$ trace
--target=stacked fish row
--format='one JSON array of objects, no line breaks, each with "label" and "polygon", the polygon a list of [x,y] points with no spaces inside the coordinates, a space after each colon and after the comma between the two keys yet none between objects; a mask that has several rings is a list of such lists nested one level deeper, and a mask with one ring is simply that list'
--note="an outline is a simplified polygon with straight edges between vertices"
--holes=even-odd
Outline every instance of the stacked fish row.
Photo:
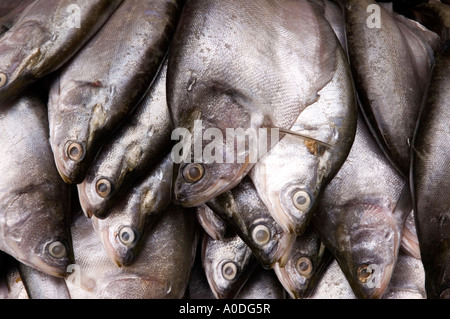
[{"label": "stacked fish row", "polygon": [[450,5],[436,1],[410,6],[409,17],[398,13],[393,6],[368,0],[277,0],[246,1],[190,0],[7,0],[0,5],[0,138],[2,145],[0,184],[0,296],[4,298],[440,298],[449,298],[449,157],[444,143],[450,135],[449,89],[450,63]]}]

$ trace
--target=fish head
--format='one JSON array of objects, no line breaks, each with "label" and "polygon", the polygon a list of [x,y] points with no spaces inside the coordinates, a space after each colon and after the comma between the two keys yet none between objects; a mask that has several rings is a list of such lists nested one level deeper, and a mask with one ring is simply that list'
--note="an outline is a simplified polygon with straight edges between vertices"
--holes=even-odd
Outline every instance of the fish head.
[{"label": "fish head", "polygon": [[[110,102],[114,97],[114,87],[109,86],[105,86],[99,81],[92,82],[72,81],[67,84],[68,87],[63,90],[59,87],[61,80],[56,80],[51,89],[49,103],[50,133],[50,142],[54,155],[54,159],[59,173],[66,183],[75,184],[81,183],[84,179],[90,166],[98,151],[108,134],[105,126],[110,116],[108,114],[108,106]],[[64,92],[64,96],[60,96],[60,92]]]},{"label": "fish head", "polygon": [[282,266],[284,266],[288,260],[296,237],[295,234],[285,232],[273,219],[267,218],[268,219],[260,218],[253,221],[248,228],[249,234],[248,239],[253,252],[264,269],[271,269],[277,263]]},{"label": "fish head", "polygon": [[[14,26],[15,32],[6,32],[2,38],[2,45],[0,49],[0,55],[2,62],[0,69],[0,91],[1,101],[6,101],[10,100],[19,94],[23,88],[34,80],[32,72],[33,67],[41,61],[42,55],[39,47],[31,47],[29,39],[41,39],[42,42],[49,40],[45,34],[45,30],[36,22],[28,21]],[[20,50],[16,50],[19,45]]]},{"label": "fish head", "polygon": [[[50,275],[58,277],[66,277],[68,266],[73,263],[73,252],[71,238],[68,221],[68,209],[65,205],[67,198],[61,199],[61,202],[56,202],[42,195],[47,191],[42,191],[42,188],[34,188],[30,187],[26,191],[19,194],[8,204],[8,208],[5,214],[5,234],[8,253],[24,264]],[[23,211],[34,212],[31,214],[16,214]],[[52,189],[53,193],[58,190]]]},{"label": "fish head", "polygon": [[231,96],[222,94],[218,98],[214,97],[204,102],[200,112],[193,112],[190,122],[180,129],[186,132],[183,136],[182,145],[183,152],[181,156],[178,148],[172,148],[172,154],[175,163],[174,180],[173,186],[175,201],[185,207],[193,207],[204,203],[237,185],[250,170],[257,161],[251,142],[254,132],[250,115]]},{"label": "fish head", "polygon": [[389,283],[393,273],[397,258],[401,240],[400,231],[396,223],[391,214],[392,210],[388,207],[381,204],[380,203],[353,203],[345,208],[348,220],[353,219],[354,223],[345,223],[346,225],[340,224],[337,232],[338,248],[338,252],[336,257],[354,292],[358,298],[371,299],[381,298]]},{"label": "fish head", "polygon": [[109,258],[119,267],[131,265],[137,256],[143,243],[143,237],[144,229],[143,220],[137,220],[139,214],[134,218],[131,216],[125,216],[128,214],[120,214],[117,211],[109,215],[109,217],[105,219],[101,219],[94,217],[91,218],[93,226],[100,238],[104,248]]},{"label": "fish head", "polygon": [[[322,242],[313,243],[310,239],[306,239],[311,242],[307,242],[303,239],[297,237],[298,242],[296,242],[287,262],[283,268],[278,262],[274,267],[274,270],[280,282],[292,298],[297,299],[306,298],[311,295],[315,288],[324,271],[331,260],[331,254]],[[312,249],[308,248],[312,243]]]},{"label": "fish head", "polygon": [[202,262],[207,280],[212,291],[217,299],[226,299],[235,298],[238,293],[248,279],[256,264],[250,249],[238,236],[227,238],[220,240],[214,240],[205,234],[202,244]]},{"label": "fish head", "polygon": [[316,205],[317,192],[316,192],[310,187],[299,181],[291,181],[281,188],[280,192],[273,192],[271,195],[271,203],[279,224],[288,231],[300,235],[304,232],[311,219],[313,210]]}]

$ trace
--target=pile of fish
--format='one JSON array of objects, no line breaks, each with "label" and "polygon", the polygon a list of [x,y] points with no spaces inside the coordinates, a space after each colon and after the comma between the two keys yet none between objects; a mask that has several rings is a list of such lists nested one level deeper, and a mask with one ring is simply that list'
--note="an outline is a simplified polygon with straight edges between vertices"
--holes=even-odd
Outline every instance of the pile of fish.
[{"label": "pile of fish", "polygon": [[450,298],[450,89],[450,4],[446,1],[405,1],[384,3],[367,0],[4,0],[0,1],[0,217],[0,299],[167,298],[208,299]]}]

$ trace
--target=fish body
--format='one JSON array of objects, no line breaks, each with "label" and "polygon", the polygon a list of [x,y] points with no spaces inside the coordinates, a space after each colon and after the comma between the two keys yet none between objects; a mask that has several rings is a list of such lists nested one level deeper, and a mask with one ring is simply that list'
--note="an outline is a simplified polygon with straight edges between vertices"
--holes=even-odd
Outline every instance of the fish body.
[{"label": "fish body", "polygon": [[26,290],[27,294],[30,299],[71,299],[71,298],[65,279],[52,276],[35,269],[27,266],[19,262],[18,267],[20,277]]},{"label": "fish body", "polygon": [[100,238],[106,252],[112,261],[119,266],[129,266],[135,261],[153,228],[158,219],[164,214],[171,201],[171,187],[173,168],[173,164],[169,154],[166,157],[145,175],[144,175],[131,186],[128,192],[119,197],[115,205],[109,208],[109,217],[102,219],[92,216],[92,222],[94,229]]},{"label": "fish body", "polygon": [[[178,143],[183,143],[182,154],[177,154],[177,177],[174,184],[175,201],[186,207],[197,206],[237,185],[248,172],[264,152],[251,145],[251,139],[258,140],[258,144],[276,144],[269,142],[260,129],[270,130],[274,128],[289,129],[301,111],[317,100],[318,93],[333,77],[335,66],[335,52],[338,42],[331,28],[318,7],[307,1],[239,1],[197,0],[188,2],[184,8],[169,56],[168,77],[168,103],[175,129],[188,130],[188,137]],[[199,128],[200,134],[196,134],[195,122],[200,120]],[[210,134],[216,135],[213,144],[209,144]],[[237,138],[245,139],[242,145]],[[196,173],[195,179],[190,173]]]},{"label": "fish body", "polygon": [[57,70],[78,52],[101,27],[124,0],[87,0],[74,2],[70,0],[39,0],[31,3],[23,10],[19,18],[15,19],[14,25],[6,32],[2,36],[0,40],[0,101],[5,102],[18,96],[27,86],[41,78]]},{"label": "fish body", "polygon": [[158,164],[170,148],[171,121],[167,106],[165,90],[166,82],[166,64],[164,64],[147,94],[127,120],[105,143],[81,185],[78,185],[80,202],[84,212],[88,216],[94,215],[99,218],[106,218],[115,203],[115,199],[126,193],[136,180]]},{"label": "fish body", "polygon": [[447,199],[450,187],[448,168],[450,164],[450,158],[447,153],[448,143],[450,114],[449,110],[450,96],[450,82],[449,78],[450,70],[450,46],[448,42],[436,58],[431,79],[416,130],[413,143],[411,175],[411,181],[415,210],[415,220],[420,249],[420,253],[426,273],[426,284],[427,298],[449,298],[450,294],[450,225],[449,221],[450,203]]},{"label": "fish body", "polygon": [[72,299],[179,299],[184,296],[188,285],[190,273],[194,262],[198,240],[197,226],[194,212],[171,205],[167,209],[156,224],[143,245],[142,250],[132,265],[119,267],[110,260],[93,228],[91,221],[84,216],[81,210],[77,211],[72,223],[72,230],[74,241],[75,261],[73,275],[65,279]]},{"label": "fish body", "polygon": [[426,29],[414,21],[399,17],[395,12],[391,11],[371,0],[357,1],[342,1],[344,9],[349,59],[359,98],[364,114],[377,141],[387,156],[403,176],[407,177],[409,172],[410,154],[410,146],[425,88],[429,80],[430,73],[434,58],[434,51],[439,45],[439,38],[437,34]]},{"label": "fish body", "polygon": [[53,156],[48,140],[49,133],[46,106],[35,91],[30,91],[18,99],[3,105],[0,112],[0,137],[2,149],[2,157],[0,164],[0,249],[26,265],[50,275],[61,277],[65,276],[67,267],[71,262],[72,257],[71,240],[69,226],[69,216],[70,190],[60,178],[53,160]]},{"label": "fish body", "polygon": [[276,221],[285,231],[300,235],[304,232],[308,225],[327,184],[339,170],[347,157],[353,143],[356,130],[357,114],[357,102],[351,73],[344,50],[340,46],[335,50],[337,64],[335,73],[332,80],[319,92],[319,99],[302,111],[290,130],[326,143],[332,146],[324,146],[314,141],[287,134],[253,167],[249,174],[253,181],[261,198],[268,208]]},{"label": "fish body", "polygon": [[234,299],[246,283],[258,263],[253,254],[252,251],[238,235],[232,237],[216,240],[206,234],[203,238],[202,255],[202,263],[206,276],[207,280],[212,291],[217,299]]},{"label": "fish body", "polygon": [[333,253],[355,294],[359,298],[381,298],[387,286],[392,275],[400,247],[403,227],[406,219],[412,209],[412,200],[407,180],[403,178],[386,158],[376,143],[362,117],[360,115],[354,143],[346,161],[333,179],[328,185],[313,220],[314,226],[327,248]]},{"label": "fish body", "polygon": [[101,29],[77,55],[74,59],[61,70],[59,77],[54,80],[50,93],[49,108],[50,130],[50,140],[55,156],[55,161],[62,177],[68,183],[81,183],[99,150],[107,138],[125,119],[134,109],[145,94],[159,70],[166,54],[175,29],[182,6],[182,0],[165,1],[147,0],[146,1],[130,0],[123,3],[114,13]]}]

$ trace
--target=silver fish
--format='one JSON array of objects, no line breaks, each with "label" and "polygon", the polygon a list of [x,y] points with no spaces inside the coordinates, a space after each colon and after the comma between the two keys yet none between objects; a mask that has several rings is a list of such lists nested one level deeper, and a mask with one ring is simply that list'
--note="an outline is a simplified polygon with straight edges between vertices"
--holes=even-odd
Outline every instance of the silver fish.
[{"label": "silver fish", "polygon": [[324,194],[313,220],[314,225],[326,247],[332,252],[338,262],[351,286],[354,293],[358,298],[381,298],[389,282],[393,272],[401,242],[403,228],[406,219],[412,209],[412,202],[408,182],[395,169],[383,154],[370,133],[361,115],[358,119],[358,125],[355,140],[347,160],[325,190]]},{"label": "silver fish", "polygon": [[290,253],[293,244],[295,240],[295,235],[285,232],[276,222],[271,215],[267,208],[261,200],[250,178],[247,175],[236,187],[208,201],[207,204],[219,217],[227,223],[230,227],[251,249],[261,264],[265,268],[272,268],[277,262],[284,266]]},{"label": "silver fish", "polygon": [[70,190],[60,178],[53,160],[53,156],[48,140],[48,123],[46,106],[37,93],[32,90],[21,96],[18,100],[2,105],[0,113],[0,139],[2,143],[2,159],[0,163],[0,249],[27,265],[48,274],[61,277],[66,275],[66,269],[72,258],[71,240],[69,226],[69,200]]},{"label": "silver fish", "polygon": [[397,261],[393,274],[387,289],[383,295],[383,299],[426,299],[425,282],[425,274],[423,265],[420,259],[418,259],[406,253],[400,252]]},{"label": "silver fish", "polygon": [[3,34],[0,40],[0,102],[8,101],[18,96],[27,86],[41,78],[57,70],[78,52],[83,46],[100,28],[122,2],[124,0],[82,0],[75,3],[71,0],[36,0],[27,6],[10,30]]},{"label": "silver fish", "polygon": [[[175,129],[187,129],[190,133],[182,143],[182,154],[178,156],[177,177],[174,184],[175,200],[183,206],[197,206],[237,185],[265,151],[251,147],[253,132],[260,144],[276,144],[264,140],[264,134],[260,134],[260,128],[274,128],[289,129],[301,111],[317,100],[319,91],[333,78],[336,65],[335,54],[338,42],[329,24],[323,16],[320,8],[307,1],[284,0],[280,1],[263,0],[257,3],[249,0],[244,1],[194,0],[185,5],[169,56],[168,77],[168,103]],[[238,138],[232,138],[234,133],[240,137],[246,138],[244,147],[240,150]],[[208,134],[213,131],[217,136],[213,144],[208,143]],[[196,134],[196,120],[200,121],[200,134]],[[213,147],[215,156],[211,156],[209,147]],[[228,143],[219,135],[227,136]]]},{"label": "silver fish", "polygon": [[19,262],[18,267],[20,277],[26,290],[27,294],[30,299],[71,299],[71,298],[66,282],[64,278],[59,278],[43,273],[40,271],[33,268],[27,266]]},{"label": "silver fish", "polygon": [[292,249],[289,259],[283,268],[276,264],[274,270],[277,277],[291,298],[295,299],[306,298],[313,294],[318,282],[329,265],[333,261],[332,255],[322,242],[314,229],[310,227],[301,235],[297,237]]},{"label": "silver fish", "polygon": [[153,227],[162,214],[164,214],[171,201],[171,188],[173,168],[173,164],[170,155],[166,155],[166,157],[147,174],[143,176],[139,179],[129,188],[128,192],[119,197],[115,205],[110,208],[109,215],[106,219],[100,219],[92,216],[92,221],[94,229],[99,236],[107,254],[113,262],[119,266],[129,266],[135,261],[147,239],[148,235],[153,231]]},{"label": "silver fish", "polygon": [[169,150],[170,144],[170,136],[172,128],[166,100],[166,64],[165,62],[149,91],[133,113],[129,116],[124,124],[105,143],[82,183],[78,185],[79,199],[84,212],[88,216],[94,215],[99,218],[106,218],[115,205],[115,199],[124,195],[137,178],[145,174],[160,161]]},{"label": "silver fish", "polygon": [[231,237],[217,240],[212,238],[205,233],[203,237],[202,248],[202,264],[210,287],[214,295],[218,299],[232,299],[236,297],[251,275],[258,263],[253,254],[252,251],[238,235]]},{"label": "silver fish", "polygon": [[55,156],[55,161],[62,178],[69,183],[81,183],[99,150],[107,138],[127,117],[137,105],[148,89],[157,73],[166,54],[175,29],[182,6],[183,0],[160,1],[156,0],[127,0],[119,7],[101,29],[60,72],[60,76],[54,80],[51,90],[49,103],[50,139]]},{"label": "silver fish", "polygon": [[184,296],[188,285],[190,272],[194,262],[198,240],[198,231],[194,213],[195,212],[171,205],[160,218],[142,248],[142,253],[138,255],[134,263],[127,267],[118,267],[110,260],[93,228],[90,220],[85,217],[80,209],[73,221],[72,228],[75,256],[75,262],[72,275],[66,278],[67,285],[72,299],[178,299]]},{"label": "silver fish", "polygon": [[436,59],[426,97],[422,107],[414,137],[413,144],[411,175],[411,185],[415,207],[414,211],[421,256],[425,270],[427,298],[450,298],[450,218],[450,203],[447,199],[450,190],[449,173],[450,157],[447,152],[450,129],[449,125],[450,117],[449,107],[450,103],[450,40],[448,40]]},{"label": "silver fish", "polygon": [[336,70],[331,81],[320,92],[318,101],[303,110],[290,130],[326,143],[332,146],[323,146],[313,140],[301,139],[293,135],[285,135],[253,168],[249,173],[261,198],[268,208],[273,217],[284,230],[299,235],[303,233],[307,227],[315,210],[326,185],[338,171],[347,157],[353,143],[356,130],[357,112],[357,102],[351,73],[344,50],[340,46],[335,50]]},{"label": "silver fish", "polygon": [[[344,7],[349,59],[362,108],[372,131],[386,155],[404,176],[408,176],[410,159],[410,146],[420,106],[429,77],[434,57],[434,51],[439,45],[439,36],[414,22],[405,23],[405,19],[396,18],[397,14],[371,0],[346,0],[342,1]],[[379,16],[374,17],[371,13],[374,6],[378,9]]]}]

